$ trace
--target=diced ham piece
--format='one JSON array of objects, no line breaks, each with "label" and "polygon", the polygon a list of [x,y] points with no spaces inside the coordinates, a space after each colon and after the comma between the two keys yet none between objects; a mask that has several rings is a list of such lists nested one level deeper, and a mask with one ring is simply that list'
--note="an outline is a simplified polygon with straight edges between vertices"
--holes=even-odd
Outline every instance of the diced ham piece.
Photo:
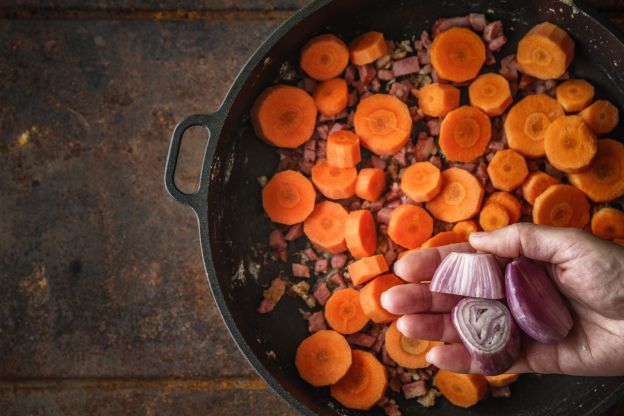
[{"label": "diced ham piece", "polygon": [[257,312],[262,314],[272,311],[277,303],[281,298],[285,292],[286,286],[286,282],[278,277],[271,282],[271,286],[263,292],[263,298]]},{"label": "diced ham piece", "polygon": [[310,139],[305,143],[304,148],[303,157],[304,155],[304,160],[312,162],[314,162],[316,158],[316,140],[312,139]]},{"label": "diced ham piece", "polygon": [[308,266],[303,264],[296,263],[292,263],[292,272],[293,276],[297,277],[308,278],[310,277],[310,271]]},{"label": "diced ham piece", "polygon": [[492,151],[496,151],[501,150],[504,148],[504,143],[501,141],[490,141],[490,142],[488,145],[488,150]]},{"label": "diced ham piece", "polygon": [[383,328],[376,336],[377,338],[375,342],[371,348],[372,352],[376,353],[380,352],[385,341],[385,336],[386,328]]},{"label": "diced ham piece", "polygon": [[475,175],[484,186],[486,184],[488,179],[487,168],[487,164],[483,162],[480,162],[475,173]]},{"label": "diced ham piece", "polygon": [[[397,253],[393,250],[389,250],[384,253],[384,257],[387,264],[390,265],[394,262],[397,257]],[[398,203],[397,206],[399,205]]]},{"label": "diced ham piece", "polygon": [[282,231],[278,229],[274,229],[269,236],[269,246],[273,249],[277,251],[286,250],[288,246],[286,240]]},{"label": "diced ham piece", "polygon": [[471,27],[469,16],[460,16],[456,17],[437,19],[432,28],[432,33],[434,37],[438,34],[452,27]]},{"label": "diced ham piece", "polygon": [[518,70],[518,66],[517,62],[515,58],[515,54],[511,54],[501,59],[500,63],[501,69],[500,67],[499,73],[509,81],[514,81],[518,79],[519,75]]},{"label": "diced ham piece", "polygon": [[314,162],[302,160],[298,163],[298,167],[301,172],[302,173],[308,176],[312,175],[311,174],[311,170],[314,165]]},{"label": "diced ham piece", "polygon": [[383,81],[388,81],[395,78],[395,75],[393,71],[391,70],[384,69],[380,69],[377,74],[379,79]]},{"label": "diced ham piece", "polygon": [[397,367],[397,372],[399,381],[403,384],[408,384],[414,381],[412,377],[412,373],[408,371],[407,371],[402,367]]},{"label": "diced ham piece", "polygon": [[425,31],[424,29],[422,33],[421,31],[420,41],[422,44],[424,48],[428,48],[431,44],[432,41],[429,32]]},{"label": "diced ham piece", "polygon": [[374,78],[371,82],[370,85],[370,89],[371,91],[376,93],[380,91],[381,87],[381,83],[379,79],[378,78]]},{"label": "diced ham piece", "polygon": [[485,65],[493,65],[496,63],[496,59],[493,53],[489,50],[487,50],[486,53],[486,58]]},{"label": "diced ham piece", "polygon": [[[415,123],[421,121],[425,116],[421,109],[416,106],[409,107],[409,109],[413,122]],[[417,89],[414,88],[410,90],[410,91],[412,95],[417,96]]]},{"label": "diced ham piece", "polygon": [[257,313],[262,314],[264,314],[272,311],[276,305],[276,304],[275,300],[263,298],[257,310]]},{"label": "diced ham piece", "polygon": [[429,162],[440,169],[441,169],[441,161],[440,157],[436,156],[433,156],[429,158]]},{"label": "diced ham piece", "polygon": [[310,333],[314,333],[323,330],[327,329],[327,327],[324,316],[323,311],[319,311],[311,314],[308,319],[308,329]]},{"label": "diced ham piece", "polygon": [[384,170],[387,166],[387,162],[377,156],[373,155],[369,160],[369,163],[371,167],[380,169]]},{"label": "diced ham piece", "polygon": [[340,288],[346,286],[346,284],[342,275],[343,274],[338,273],[334,273],[334,274],[330,276],[329,281],[330,282]]},{"label": "diced ham piece", "polygon": [[325,305],[327,301],[331,295],[331,293],[327,287],[326,283],[322,282],[320,283],[319,283],[314,291],[313,295],[317,301],[320,305]]},{"label": "diced ham piece", "polygon": [[355,66],[353,65],[349,65],[345,70],[344,77],[345,81],[349,84],[351,85],[355,80],[355,76],[357,71]]},{"label": "diced ham piece", "polygon": [[304,250],[303,252],[307,258],[312,261],[314,261],[318,259],[319,258],[315,251],[311,248],[309,247],[305,249]]},{"label": "diced ham piece", "polygon": [[390,403],[386,403],[383,407],[384,413],[385,411],[386,416],[402,416],[402,414],[400,410],[398,405],[396,403],[388,402]]},{"label": "diced ham piece", "polygon": [[492,52],[497,52],[506,44],[507,40],[506,36],[502,35],[494,39],[488,43],[488,50]]},{"label": "diced ham piece", "polygon": [[419,62],[422,65],[430,64],[431,62],[430,56],[429,52],[424,50],[420,50],[417,54]]},{"label": "diced ham piece", "polygon": [[486,18],[484,14],[476,13],[469,13],[468,18],[473,30],[477,31],[482,32],[487,24],[487,22]]},{"label": "diced ham piece", "polygon": [[350,210],[350,211],[359,210],[361,207],[361,201],[357,200],[355,200],[351,202],[349,206]]},{"label": "diced ham piece", "polygon": [[303,235],[303,223],[298,223],[289,227],[289,228],[285,236],[285,240],[288,241],[293,241],[299,238]]},{"label": "diced ham piece", "polygon": [[317,142],[317,159],[326,159],[326,148],[327,142],[324,140],[322,140]]},{"label": "diced ham piece", "polygon": [[427,128],[429,129],[429,133],[434,136],[435,136],[439,135],[440,131],[441,118],[433,118],[428,120],[427,121]]},{"label": "diced ham piece", "polygon": [[328,134],[329,128],[327,124],[321,124],[316,127],[316,134],[319,138],[324,139],[326,139]]},{"label": "diced ham piece", "polygon": [[410,93],[410,88],[403,84],[398,82],[396,82],[391,85],[389,92],[390,95],[394,95],[401,100],[406,102],[409,97]]},{"label": "diced ham piece", "polygon": [[376,73],[376,70],[373,64],[368,64],[361,66],[357,66],[359,77],[360,84],[364,86],[368,85],[375,77]]},{"label": "diced ham piece", "polygon": [[423,138],[419,138],[417,142],[414,150],[414,154],[417,161],[424,161],[428,159],[431,155],[433,148],[434,142],[432,137],[427,137]]},{"label": "diced ham piece", "polygon": [[392,67],[392,71],[396,77],[398,77],[410,74],[417,72],[420,68],[419,63],[418,56],[412,56],[393,62]]},{"label": "diced ham piece", "polygon": [[349,94],[348,105],[348,107],[352,107],[353,106],[357,103],[358,99],[357,92],[353,91],[352,90]]},{"label": "diced ham piece", "polygon": [[337,131],[344,130],[344,124],[336,122],[332,126],[329,130],[328,133],[328,135],[333,133]]},{"label": "diced ham piece", "polygon": [[406,166],[406,150],[404,146],[401,150],[393,155],[393,159],[402,167]]},{"label": "diced ham piece", "polygon": [[331,259],[331,267],[337,269],[341,268],[345,266],[347,260],[347,256],[344,254],[335,254]]},{"label": "diced ham piece", "polygon": [[347,336],[346,338],[349,343],[354,345],[361,346],[367,348],[371,348],[374,344],[376,340],[376,337],[362,332],[358,332]]},{"label": "diced ham piece", "polygon": [[392,208],[385,207],[376,212],[376,218],[378,223],[388,224],[393,210]]},{"label": "diced ham piece", "polygon": [[390,356],[387,352],[385,345],[382,348],[382,361],[385,365],[392,366],[394,366],[393,367],[397,365],[396,363]]},{"label": "diced ham piece", "polygon": [[432,379],[432,378],[431,374],[424,369],[420,369],[416,371],[418,375],[420,380],[422,380],[427,381]]},{"label": "diced ham piece", "polygon": [[490,392],[492,397],[495,398],[500,398],[502,397],[507,398],[511,396],[511,392],[509,386],[504,386],[502,387],[490,387]]},{"label": "diced ham piece", "polygon": [[303,81],[303,89],[310,94],[312,94],[317,84],[317,81],[311,78],[307,77],[305,77]]},{"label": "diced ham piece", "polygon": [[534,77],[527,74],[522,74],[519,81],[518,88],[518,89],[522,90],[526,89],[532,84],[538,80]]},{"label": "diced ham piece", "polygon": [[503,26],[501,21],[497,20],[489,24],[484,27],[482,36],[484,41],[488,43],[502,35],[503,35]]},{"label": "diced ham piece", "polygon": [[314,272],[317,274],[323,273],[327,273],[329,262],[330,261],[326,258],[318,258],[320,259],[316,260],[314,268]]},{"label": "diced ham piece", "polygon": [[402,386],[402,390],[404,395],[406,399],[410,399],[422,396],[426,394],[428,390],[426,382],[422,380],[418,380]]}]

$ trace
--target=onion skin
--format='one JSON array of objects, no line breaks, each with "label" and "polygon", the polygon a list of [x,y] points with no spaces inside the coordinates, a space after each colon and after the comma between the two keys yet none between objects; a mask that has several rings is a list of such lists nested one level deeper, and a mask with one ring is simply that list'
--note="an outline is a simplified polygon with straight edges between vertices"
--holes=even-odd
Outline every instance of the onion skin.
[{"label": "onion skin", "polygon": [[494,255],[485,253],[463,253],[453,252],[446,256],[434,273],[430,287],[430,291],[460,295],[469,297],[491,299],[502,299],[505,295],[503,277],[498,261]]},{"label": "onion skin", "polygon": [[547,344],[553,344],[562,341],[570,331],[573,325],[573,320],[566,303],[546,272],[539,264],[525,257],[519,257],[507,265],[505,279],[506,295],[509,308],[515,320],[523,331],[536,341]]},{"label": "onion skin", "polygon": [[470,355],[473,363],[480,372],[485,375],[495,375],[503,373],[509,369],[520,355],[520,332],[507,307],[500,301],[488,299],[477,299],[465,298],[452,309],[452,321],[463,343]]}]

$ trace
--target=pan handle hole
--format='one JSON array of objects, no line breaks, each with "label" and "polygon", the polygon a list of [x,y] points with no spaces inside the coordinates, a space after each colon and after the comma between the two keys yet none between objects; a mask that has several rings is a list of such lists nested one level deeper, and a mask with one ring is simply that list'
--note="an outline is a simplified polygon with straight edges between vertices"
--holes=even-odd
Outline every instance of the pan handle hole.
[{"label": "pan handle hole", "polygon": [[202,168],[202,164],[209,136],[208,130],[204,127],[200,126],[191,126],[185,131],[181,141],[180,150],[174,175],[174,181],[179,190],[185,193],[189,194],[197,192],[199,188],[199,179]]}]

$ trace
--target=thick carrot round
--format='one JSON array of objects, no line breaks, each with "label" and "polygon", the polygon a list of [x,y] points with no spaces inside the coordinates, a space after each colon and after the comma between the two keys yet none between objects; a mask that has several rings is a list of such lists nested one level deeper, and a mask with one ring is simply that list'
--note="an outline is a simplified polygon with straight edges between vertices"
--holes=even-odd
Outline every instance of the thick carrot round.
[{"label": "thick carrot round", "polygon": [[251,109],[251,120],[256,135],[273,146],[284,148],[296,148],[306,142],[313,135],[317,114],[317,109],[313,99],[307,92],[302,89],[285,85],[276,85],[265,90],[258,96]]},{"label": "thick carrot round", "polygon": [[519,374],[506,373],[493,376],[485,376],[487,382],[489,386],[494,387],[503,387],[508,385],[514,382],[519,378]]},{"label": "thick carrot round", "polygon": [[430,200],[440,192],[442,185],[442,179],[440,169],[429,162],[417,162],[406,168],[401,177],[400,186],[401,190],[410,198],[416,202],[425,202]]},{"label": "thick carrot round", "polygon": [[598,100],[583,110],[578,114],[589,126],[597,135],[603,135],[612,131],[617,125],[619,121],[619,109],[607,100]]},{"label": "thick carrot round", "polygon": [[385,257],[381,254],[377,254],[369,257],[360,258],[347,266],[349,274],[354,286],[357,286],[364,283],[381,274],[389,270]]},{"label": "thick carrot round", "polygon": [[572,61],[574,54],[574,42],[566,32],[565,30],[549,22],[544,22],[535,26],[519,41],[518,45],[516,58],[522,72],[532,76],[543,80],[560,78],[563,75]]},{"label": "thick carrot round", "polygon": [[312,181],[318,190],[326,197],[330,199],[343,199],[352,197],[355,193],[355,185],[357,177],[357,171],[354,167],[344,168],[333,166],[326,160],[319,160],[312,168],[311,177]]},{"label": "thick carrot round", "polygon": [[479,211],[484,193],[484,189],[480,181],[470,173],[463,169],[459,168],[450,168],[442,172],[442,177],[443,183],[441,192],[434,198],[426,204],[428,211],[436,218],[442,221],[453,223],[471,218]]},{"label": "thick carrot round", "polygon": [[462,238],[466,241],[468,241],[469,235],[474,232],[479,232],[478,226],[476,222],[472,220],[464,220],[456,223],[453,227],[452,231],[462,235]]},{"label": "thick carrot round", "polygon": [[327,161],[330,165],[342,168],[350,168],[354,167],[359,163],[361,158],[360,151],[360,140],[353,132],[346,130],[339,130],[328,135],[326,150],[327,156]]},{"label": "thick carrot round", "polygon": [[565,115],[564,110],[558,102],[546,94],[533,94],[524,98],[514,105],[509,111],[505,120],[504,127],[505,134],[510,148],[529,158],[536,158],[545,156],[544,143],[544,138],[546,130],[551,123],[556,119]]},{"label": "thick carrot round", "polygon": [[365,327],[369,320],[368,316],[365,315],[360,304],[360,292],[352,288],[345,288],[334,292],[330,297],[325,306],[324,313],[325,319],[331,328],[342,334],[353,334]]},{"label": "thick carrot round", "polygon": [[373,62],[383,56],[388,54],[388,49],[383,33],[373,31],[362,34],[353,40],[349,45],[350,59],[353,64],[362,66]]},{"label": "thick carrot round", "polygon": [[347,217],[345,225],[345,240],[350,253],[355,257],[366,257],[374,254],[377,246],[377,233],[375,221],[371,212],[367,210],[351,211]]},{"label": "thick carrot round", "polygon": [[405,144],[409,138],[412,127],[412,119],[406,104],[395,96],[384,94],[374,94],[361,100],[358,105],[353,120],[356,133],[359,137],[363,146],[377,155],[391,155],[399,151]]},{"label": "thick carrot round", "polygon": [[295,364],[301,378],[313,386],[325,386],[334,384],[343,378],[352,364],[352,355],[350,347],[344,336],[334,331],[328,330],[320,330],[302,341],[299,345],[296,352]]},{"label": "thick carrot round", "polygon": [[559,180],[543,172],[539,171],[535,171],[530,173],[522,186],[522,191],[524,199],[532,205],[533,205],[536,198],[545,190],[550,186],[559,183]]},{"label": "thick carrot round", "polygon": [[396,363],[402,367],[412,369],[426,368],[430,365],[425,358],[427,352],[435,346],[443,345],[443,342],[416,339],[412,339],[404,336],[397,328],[396,320],[389,327],[385,333],[385,347],[388,354]]},{"label": "thick carrot round", "polygon": [[387,374],[386,369],[377,359],[373,354],[360,350],[352,350],[352,362],[351,366],[344,377],[330,388],[331,396],[347,408],[361,410],[368,410],[381,400],[385,393],[387,388]]},{"label": "thick carrot round", "polygon": [[432,83],[421,88],[418,92],[418,101],[420,108],[425,115],[433,117],[443,117],[450,111],[459,107],[460,101],[460,90],[449,84],[437,83]]},{"label": "thick carrot round", "polygon": [[496,230],[505,227],[511,223],[509,214],[506,208],[498,203],[492,202],[485,205],[481,210],[479,216],[479,223],[482,229],[487,232]]},{"label": "thick carrot round", "polygon": [[304,233],[313,244],[326,251],[331,253],[336,254],[346,251],[345,234],[345,225],[348,213],[344,207],[337,203],[328,201],[324,201],[317,204],[311,214],[304,222]]},{"label": "thick carrot round", "polygon": [[475,78],[483,65],[486,57],[485,47],[481,38],[469,29],[458,27],[453,27],[437,35],[434,39],[430,47],[431,62],[438,76],[444,79],[456,82],[463,82]]},{"label": "thick carrot round", "polygon": [[483,155],[486,150],[491,138],[491,124],[489,118],[480,110],[474,107],[468,106],[462,106],[448,113],[442,122],[440,127],[439,142],[440,148],[449,161],[469,162]]},{"label": "thick carrot round", "polygon": [[404,282],[395,275],[391,273],[376,277],[365,285],[360,291],[360,303],[364,314],[374,322],[378,324],[388,323],[397,318],[400,316],[392,314],[383,308],[380,300],[382,293],[394,286],[402,285]]},{"label": "thick carrot round", "polygon": [[316,193],[311,182],[304,176],[301,173],[290,170],[286,170],[277,173],[268,181],[262,191],[262,202],[264,210],[271,221],[283,224],[292,225],[303,221],[313,212]]},{"label": "thick carrot round", "polygon": [[385,173],[382,169],[376,168],[362,168],[358,174],[356,181],[355,193],[357,197],[373,202],[379,199],[386,185],[386,178]]},{"label": "thick carrot round", "polygon": [[606,207],[601,209],[594,214],[591,221],[591,230],[593,234],[599,237],[610,240],[624,238],[624,212],[610,207]]},{"label": "thick carrot round", "polygon": [[580,172],[588,167],[597,151],[597,140],[596,136],[583,120],[578,116],[573,115],[562,117],[552,122],[546,131],[544,145],[546,156],[551,165],[560,170],[570,173]]},{"label": "thick carrot round", "polygon": [[585,80],[579,79],[570,79],[556,86],[556,99],[562,106],[566,112],[577,112],[582,110],[588,106],[592,102],[594,95],[594,88],[590,83]]},{"label": "thick carrot round", "polygon": [[612,139],[600,139],[598,142],[598,150],[589,168],[581,173],[568,174],[568,178],[571,184],[585,193],[593,202],[607,202],[611,200],[616,199],[624,195],[624,144]]},{"label": "thick carrot round", "polygon": [[430,238],[421,245],[421,248],[427,248],[444,246],[446,245],[464,242],[468,241],[467,237],[463,234],[455,231],[444,231],[437,234]]},{"label": "thick carrot round", "polygon": [[512,98],[509,81],[501,75],[494,73],[487,73],[479,76],[472,82],[468,89],[470,105],[481,109],[487,116],[498,116],[505,112],[508,107],[512,102]]},{"label": "thick carrot round", "polygon": [[484,205],[491,203],[496,203],[504,207],[509,215],[510,224],[516,223],[520,220],[522,212],[522,204],[515,196],[508,192],[501,191],[499,192],[495,192],[490,195],[486,201]]},{"label": "thick carrot round", "polygon": [[476,404],[487,395],[488,385],[484,376],[479,374],[461,374],[440,369],[437,373],[434,379],[434,383],[443,395],[453,404],[460,407],[467,408]]},{"label": "thick carrot round", "polygon": [[327,116],[333,116],[343,111],[347,107],[349,95],[347,84],[345,80],[341,78],[334,78],[318,83],[313,92],[313,98],[319,112]]},{"label": "thick carrot round", "polygon": [[393,242],[408,249],[417,248],[430,237],[433,231],[433,220],[429,214],[423,208],[413,205],[406,204],[396,207],[392,212],[387,230],[389,236]]},{"label": "thick carrot round", "polygon": [[348,48],[342,40],[331,34],[323,34],[311,39],[302,49],[300,60],[301,69],[311,78],[321,81],[332,79],[340,75],[344,70],[348,64],[349,54]]},{"label": "thick carrot round", "polygon": [[528,175],[528,169],[525,158],[514,150],[508,149],[497,151],[487,167],[487,172],[492,185],[497,189],[510,192],[521,186]]},{"label": "thick carrot round", "polygon": [[540,195],[536,198],[533,209],[533,223],[561,227],[570,227],[583,228],[589,221],[589,211],[590,207],[586,197],[581,191],[569,185],[557,184],[549,187]]}]

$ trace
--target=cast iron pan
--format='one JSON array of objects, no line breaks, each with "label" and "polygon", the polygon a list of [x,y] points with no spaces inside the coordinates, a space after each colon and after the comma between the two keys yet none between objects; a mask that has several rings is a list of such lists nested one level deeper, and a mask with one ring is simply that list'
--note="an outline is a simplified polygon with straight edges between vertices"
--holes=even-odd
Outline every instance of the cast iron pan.
[{"label": "cast iron pan", "polygon": [[[284,296],[272,313],[259,316],[255,311],[262,297],[262,291],[284,266],[266,260],[266,247],[270,224],[261,207],[261,189],[255,178],[264,175],[271,177],[277,164],[276,150],[255,137],[247,115],[256,96],[278,78],[280,64],[286,61],[297,62],[297,53],[306,41],[317,34],[331,32],[347,40],[364,31],[375,30],[383,32],[389,39],[405,39],[429,29],[436,18],[478,12],[486,13],[490,19],[502,19],[510,41],[499,56],[513,52],[521,36],[533,25],[548,19],[561,26],[576,40],[576,56],[570,70],[574,76],[588,79],[596,88],[598,97],[606,97],[624,109],[624,36],[607,21],[585,5],[549,0],[528,1],[482,0],[394,1],[354,0],[319,0],[313,2],[292,17],[274,32],[244,66],[219,109],[213,114],[191,116],[180,123],[174,131],[165,176],[167,190],[177,200],[193,209],[198,218],[204,262],[212,292],[225,322],[240,349],[259,374],[276,392],[301,413],[307,415],[364,414],[344,409],[330,398],[328,389],[311,387],[299,378],[293,363],[296,346],[307,334],[307,327],[298,310],[304,304],[297,298]],[[512,398],[484,401],[468,410],[457,408],[440,399],[434,409],[425,409],[413,402],[398,402],[406,415],[595,415],[604,411],[624,394],[624,378],[591,378],[527,375],[514,384]],[[203,164],[199,192],[186,195],[175,186],[173,177],[182,136],[187,127],[203,125],[210,135]],[[624,137],[621,129],[611,135],[616,138]],[[383,414],[377,407],[369,414]]]}]

